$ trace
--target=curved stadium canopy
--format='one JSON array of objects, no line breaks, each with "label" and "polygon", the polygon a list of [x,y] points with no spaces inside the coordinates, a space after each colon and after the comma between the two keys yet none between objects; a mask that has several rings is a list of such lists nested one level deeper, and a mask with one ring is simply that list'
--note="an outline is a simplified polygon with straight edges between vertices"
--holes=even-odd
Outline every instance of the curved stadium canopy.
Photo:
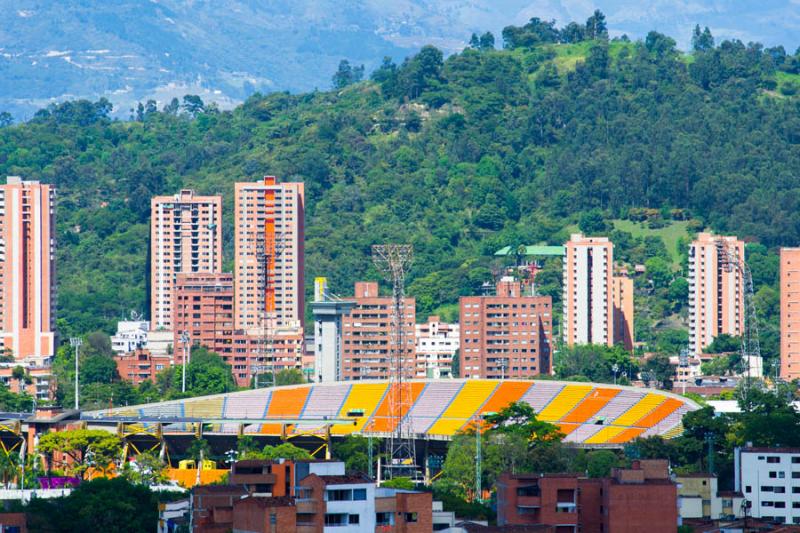
[{"label": "curved stadium canopy", "polygon": [[[603,384],[534,380],[415,380],[405,383],[407,400],[403,412],[417,438],[447,439],[476,420],[482,414],[498,411],[516,400],[531,404],[540,419],[559,425],[567,441],[585,445],[620,445],[639,437],[659,435],[669,438],[682,432],[681,419],[684,414],[699,407],[691,400],[663,391]],[[145,424],[163,420],[166,425],[201,419],[214,425],[213,432],[236,434],[244,423],[244,433],[274,435],[308,432],[324,424],[326,419],[338,421],[330,428],[333,436],[354,433],[383,435],[393,430],[395,418],[391,416],[392,395],[387,381],[365,381],[309,384],[260,389],[84,413],[82,419],[116,419],[134,422],[139,418]],[[267,423],[258,423],[259,419],[268,419]]]}]

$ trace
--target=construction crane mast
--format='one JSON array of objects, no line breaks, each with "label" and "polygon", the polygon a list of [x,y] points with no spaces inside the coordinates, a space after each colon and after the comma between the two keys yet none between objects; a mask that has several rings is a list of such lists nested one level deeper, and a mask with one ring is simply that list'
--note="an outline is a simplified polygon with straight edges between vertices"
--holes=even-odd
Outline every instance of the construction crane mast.
[{"label": "construction crane mast", "polygon": [[283,233],[276,232],[275,215],[275,191],[268,189],[265,193],[265,202],[267,209],[264,224],[264,231],[258,235],[256,245],[256,252],[259,271],[259,291],[263,298],[260,321],[262,337],[259,344],[259,361],[254,370],[251,366],[253,373],[254,388],[258,388],[258,379],[259,371],[267,370],[271,376],[267,386],[275,387],[275,365],[274,346],[276,323],[277,319],[276,310],[275,271],[276,263],[284,251],[285,245]]},{"label": "construction crane mast", "polygon": [[386,479],[401,476],[415,478],[417,472],[415,448],[410,420],[405,416],[409,411],[413,402],[411,385],[406,374],[408,368],[413,368],[414,361],[406,361],[408,354],[408,343],[405,332],[406,325],[405,302],[405,276],[412,262],[413,250],[411,245],[388,244],[372,246],[372,257],[374,265],[392,285],[392,305],[389,350],[389,390],[388,394],[390,426],[392,430],[387,441],[385,475]]},{"label": "construction crane mast", "polygon": [[718,260],[726,272],[736,272],[740,277],[743,295],[744,310],[744,316],[740,350],[745,378],[745,395],[751,378],[761,378],[763,373],[763,361],[761,356],[756,309],[755,304],[753,283],[751,271],[744,257],[740,257],[738,250],[730,246],[722,239],[717,239],[716,244]]}]

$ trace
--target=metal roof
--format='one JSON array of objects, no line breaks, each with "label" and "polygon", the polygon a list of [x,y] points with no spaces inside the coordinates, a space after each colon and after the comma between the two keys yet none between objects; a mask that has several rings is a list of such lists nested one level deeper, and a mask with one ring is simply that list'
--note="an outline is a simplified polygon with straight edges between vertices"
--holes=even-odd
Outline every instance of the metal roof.
[{"label": "metal roof", "polygon": [[[526,245],[524,255],[529,256],[561,256],[565,255],[565,250],[564,246],[534,245]],[[502,256],[515,255],[515,252],[513,251],[511,246],[507,246],[495,252],[495,256]]]}]

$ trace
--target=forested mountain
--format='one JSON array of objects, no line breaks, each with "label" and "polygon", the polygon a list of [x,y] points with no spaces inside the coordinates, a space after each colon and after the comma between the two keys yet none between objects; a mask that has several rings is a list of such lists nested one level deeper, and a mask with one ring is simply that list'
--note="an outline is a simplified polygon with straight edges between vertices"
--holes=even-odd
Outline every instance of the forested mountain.
[{"label": "forested mountain", "polygon": [[[146,311],[149,197],[186,187],[224,195],[226,264],[231,267],[234,182],[270,174],[307,183],[307,279],[327,275],[335,293],[350,294],[354,280],[377,277],[369,261],[370,244],[386,242],[412,242],[416,256],[407,291],[417,298],[420,317],[475,291],[490,278],[494,251],[504,246],[540,242],[559,244],[577,227],[593,233],[613,232],[619,256],[635,264],[659,256],[668,268],[656,268],[638,283],[645,303],[657,295],[664,304],[646,306],[636,320],[644,340],[656,341],[650,326],[677,320],[685,294],[674,288],[689,232],[707,227],[762,243],[751,250],[759,262],[756,276],[765,320],[775,325],[776,277],[775,246],[800,244],[800,111],[797,55],[729,40],[714,46],[710,33],[697,31],[693,54],[679,54],[672,38],[653,32],[643,41],[608,40],[602,18],[561,30],[538,20],[503,32],[507,49],[493,50],[488,35],[474,39],[474,46],[445,60],[439,50],[428,46],[399,65],[387,60],[367,81],[353,83],[346,67],[335,77],[340,88],[332,92],[256,94],[231,112],[221,112],[192,97],[160,109],[143,104],[132,121],[110,121],[107,102],[73,101],[42,110],[28,123],[0,128],[0,173],[51,182],[58,187],[58,325],[63,338],[95,329],[107,330],[131,309]],[[684,234],[668,248],[662,238],[645,239],[610,224],[645,217],[652,229],[684,219]],[[540,289],[560,299],[560,265],[547,266]]]},{"label": "forested mountain", "polygon": [[506,24],[521,24],[534,16],[564,24],[575,19],[584,20],[597,5],[608,14],[610,35],[643,38],[651,28],[674,36],[685,50],[693,24],[709,25],[718,36],[785,46],[792,51],[800,44],[797,29],[800,17],[792,0],[688,2],[669,0],[601,0],[595,3],[575,0],[297,0],[73,0],[0,0],[0,111],[10,112],[17,120],[29,119],[37,109],[55,101],[78,98],[95,99],[105,96],[116,105],[115,116],[127,118],[130,107],[139,100],[156,99],[162,105],[175,96],[193,92],[227,107],[258,91],[329,89],[329,74],[343,58],[372,70],[386,54],[398,60],[431,42],[448,54],[462,50],[470,33],[491,29],[497,36]]}]

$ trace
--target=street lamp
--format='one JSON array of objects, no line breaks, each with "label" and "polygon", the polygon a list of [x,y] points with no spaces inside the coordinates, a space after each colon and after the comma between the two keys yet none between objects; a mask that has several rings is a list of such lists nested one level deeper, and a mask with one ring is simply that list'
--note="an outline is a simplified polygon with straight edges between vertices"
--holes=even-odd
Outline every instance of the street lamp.
[{"label": "street lamp", "polygon": [[618,364],[616,363],[615,362],[612,366],[612,370],[614,375],[614,385],[618,384],[617,383],[617,374],[620,368]]},{"label": "street lamp", "polygon": [[183,351],[182,378],[182,392],[185,393],[186,391],[186,371],[187,359],[190,353],[190,336],[188,331],[184,331],[181,335],[181,339]]},{"label": "street lamp", "polygon": [[75,410],[79,410],[79,349],[83,342],[82,338],[76,337],[70,337],[70,344],[75,350],[75,382],[74,405]]}]

